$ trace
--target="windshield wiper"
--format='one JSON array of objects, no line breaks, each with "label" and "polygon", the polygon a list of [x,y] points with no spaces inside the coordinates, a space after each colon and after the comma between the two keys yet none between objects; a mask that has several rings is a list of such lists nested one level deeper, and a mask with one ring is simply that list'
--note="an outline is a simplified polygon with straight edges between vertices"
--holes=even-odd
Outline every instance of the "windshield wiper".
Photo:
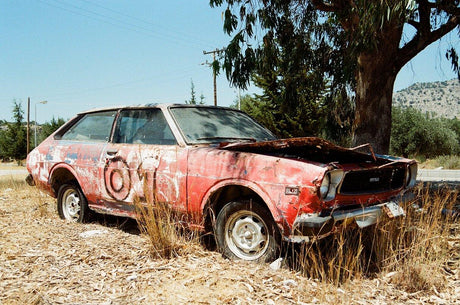
[{"label": "windshield wiper", "polygon": [[198,140],[226,140],[247,141],[256,142],[258,141],[254,138],[244,137],[202,137],[197,139]]}]

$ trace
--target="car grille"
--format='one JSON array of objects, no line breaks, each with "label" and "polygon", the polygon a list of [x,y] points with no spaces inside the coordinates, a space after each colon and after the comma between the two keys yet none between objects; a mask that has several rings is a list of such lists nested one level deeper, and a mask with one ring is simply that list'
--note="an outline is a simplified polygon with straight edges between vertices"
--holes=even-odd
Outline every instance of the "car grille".
[{"label": "car grille", "polygon": [[346,172],[344,179],[340,188],[339,193],[344,194],[359,194],[383,192],[398,189],[404,187],[405,172],[405,168],[397,167],[385,167],[387,168],[368,170]]}]

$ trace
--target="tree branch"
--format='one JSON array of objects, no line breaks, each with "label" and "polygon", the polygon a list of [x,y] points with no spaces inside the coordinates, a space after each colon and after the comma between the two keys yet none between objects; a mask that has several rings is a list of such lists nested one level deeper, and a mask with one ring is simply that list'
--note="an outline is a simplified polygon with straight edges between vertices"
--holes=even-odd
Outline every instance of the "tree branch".
[{"label": "tree branch", "polygon": [[413,26],[416,30],[419,30],[420,26],[420,23],[412,19],[411,19],[407,21],[408,24]]},{"label": "tree branch", "polygon": [[355,6],[355,4],[353,0],[333,0],[329,1],[325,0],[311,0],[312,4],[319,10],[325,12],[337,12],[337,11],[345,9],[345,8]]},{"label": "tree branch", "polygon": [[435,41],[439,39],[451,31],[460,24],[460,16],[452,16],[445,24],[441,26],[436,30],[426,33],[422,33],[420,30],[413,38],[413,39],[406,44],[399,50],[397,58],[395,62],[395,66],[398,71],[408,62],[429,45]]},{"label": "tree branch", "polygon": [[453,1],[451,2],[452,4],[451,6],[447,1],[442,3],[431,2],[427,2],[427,6],[431,9],[436,9],[443,10],[449,14],[451,15],[458,16],[460,15],[460,8],[454,5],[453,6]]},{"label": "tree branch", "polygon": [[339,9],[335,4],[331,3],[327,3],[322,0],[311,0],[312,4],[319,10],[325,12],[334,12],[338,10]]},{"label": "tree branch", "polygon": [[428,1],[426,0],[419,0],[419,9],[418,7],[419,15],[419,23],[420,25],[418,29],[420,33],[421,36],[425,36],[429,34],[430,32],[430,19],[431,9]]}]

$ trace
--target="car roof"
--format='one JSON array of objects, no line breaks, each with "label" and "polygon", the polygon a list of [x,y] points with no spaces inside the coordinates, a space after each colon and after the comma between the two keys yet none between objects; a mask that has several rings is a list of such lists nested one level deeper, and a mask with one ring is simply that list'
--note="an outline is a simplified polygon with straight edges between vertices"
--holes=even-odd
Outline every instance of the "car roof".
[{"label": "car roof", "polygon": [[154,108],[158,108],[165,109],[173,106],[178,107],[209,108],[217,108],[237,110],[238,109],[234,109],[227,107],[216,106],[210,105],[202,105],[188,104],[166,103],[149,103],[145,104],[122,105],[117,106],[105,107],[94,108],[89,110],[83,111],[78,113],[78,115],[103,111],[117,110],[126,109],[137,109]]}]

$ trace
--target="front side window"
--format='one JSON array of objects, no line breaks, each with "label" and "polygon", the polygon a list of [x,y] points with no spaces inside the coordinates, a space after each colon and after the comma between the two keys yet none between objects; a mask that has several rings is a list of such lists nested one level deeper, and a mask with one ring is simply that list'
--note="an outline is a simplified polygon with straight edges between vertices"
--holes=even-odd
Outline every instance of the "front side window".
[{"label": "front side window", "polygon": [[161,110],[159,109],[132,109],[130,110],[121,111],[118,121],[116,130],[113,142],[118,143],[142,144],[163,145],[173,145],[177,143],[166,120]]},{"label": "front side window", "polygon": [[87,141],[108,141],[110,137],[113,122],[117,112],[115,111],[104,111],[106,112],[90,113],[85,115],[72,126],[62,135],[61,139],[64,140]]}]

